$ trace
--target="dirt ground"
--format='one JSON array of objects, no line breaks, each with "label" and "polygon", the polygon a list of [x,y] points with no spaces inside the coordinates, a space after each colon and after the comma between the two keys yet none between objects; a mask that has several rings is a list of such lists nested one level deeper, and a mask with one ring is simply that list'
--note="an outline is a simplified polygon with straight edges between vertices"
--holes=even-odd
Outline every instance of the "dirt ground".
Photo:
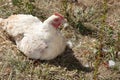
[{"label": "dirt ground", "polygon": [[[101,35],[100,31],[102,24],[102,20],[101,16],[102,16],[104,12],[103,8],[104,0],[66,0],[68,3],[64,2],[65,0],[35,0],[0,0],[0,17],[2,18],[6,18],[11,15],[14,14],[31,14],[40,18],[40,20],[44,21],[44,20],[55,12],[59,12],[65,16],[68,20],[69,26],[66,28],[64,30],[62,25],[60,29],[62,33],[66,38],[68,41],[72,42],[73,47],[69,48],[66,48],[65,52],[64,53],[53,60],[48,61],[44,61],[38,60],[39,61],[29,59],[25,56],[17,49],[15,44],[11,41],[9,36],[6,32],[2,30],[1,25],[0,28],[0,80],[120,80],[120,43],[119,39],[116,44],[117,44],[118,49],[117,50],[112,48],[112,51],[108,51],[111,50],[111,46],[106,48],[106,44],[104,50],[102,51],[103,55],[100,59],[96,58],[97,54],[99,50],[98,46],[99,46],[101,42],[100,43],[99,36]],[[105,0],[107,1],[106,5],[107,5],[106,17],[104,21],[108,28],[104,28],[104,29],[106,33],[102,35],[103,42],[107,42],[112,43],[113,39],[116,40],[120,37],[119,36],[118,34],[120,30],[120,0]],[[110,67],[108,66],[108,62],[109,60],[113,60],[115,61],[115,65],[114,67]],[[113,53],[118,52],[117,56]],[[110,32],[113,32],[112,37],[110,33]],[[65,8],[64,4],[67,4],[66,8]],[[110,28],[110,30],[107,29]],[[98,62],[99,64],[96,63]]]}]

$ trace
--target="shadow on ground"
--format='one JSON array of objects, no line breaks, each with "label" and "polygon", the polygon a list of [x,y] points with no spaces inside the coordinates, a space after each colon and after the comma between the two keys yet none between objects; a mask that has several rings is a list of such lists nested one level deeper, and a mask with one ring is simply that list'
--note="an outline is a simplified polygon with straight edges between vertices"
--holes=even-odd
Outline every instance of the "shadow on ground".
[{"label": "shadow on ground", "polygon": [[72,71],[72,70],[76,70],[85,72],[89,72],[93,71],[93,68],[88,67],[84,67],[80,62],[81,61],[77,60],[73,53],[72,49],[68,48],[65,49],[67,50],[63,53],[65,54],[63,54],[60,56],[59,56],[53,60],[47,61],[41,61],[39,62],[52,64],[56,66],[60,66],[64,68],[67,68],[67,70]]}]

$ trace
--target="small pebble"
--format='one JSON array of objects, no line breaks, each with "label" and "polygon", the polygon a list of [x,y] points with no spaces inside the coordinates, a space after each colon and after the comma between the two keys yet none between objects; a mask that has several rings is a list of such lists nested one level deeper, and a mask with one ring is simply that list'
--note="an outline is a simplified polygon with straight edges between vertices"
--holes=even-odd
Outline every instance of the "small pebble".
[{"label": "small pebble", "polygon": [[85,67],[90,67],[89,64],[85,64]]},{"label": "small pebble", "polygon": [[109,60],[108,64],[109,62],[109,67],[114,67],[115,65],[115,61],[111,60]]},{"label": "small pebble", "polygon": [[118,56],[120,56],[120,50],[118,53]]}]

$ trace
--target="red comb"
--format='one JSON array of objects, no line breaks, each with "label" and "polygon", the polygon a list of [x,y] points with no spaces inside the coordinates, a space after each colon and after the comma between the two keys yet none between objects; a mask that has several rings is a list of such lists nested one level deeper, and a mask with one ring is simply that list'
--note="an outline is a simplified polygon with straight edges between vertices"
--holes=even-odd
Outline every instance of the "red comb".
[{"label": "red comb", "polygon": [[64,17],[60,14],[56,12],[56,13],[53,14],[57,16],[58,16],[63,19]]}]

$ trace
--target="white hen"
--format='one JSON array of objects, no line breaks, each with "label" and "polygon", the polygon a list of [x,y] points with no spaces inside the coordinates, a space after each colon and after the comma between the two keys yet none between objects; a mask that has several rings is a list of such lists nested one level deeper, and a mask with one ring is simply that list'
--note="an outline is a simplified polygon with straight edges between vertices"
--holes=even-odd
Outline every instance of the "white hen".
[{"label": "white hen", "polygon": [[[64,22],[64,16],[63,18],[60,14],[56,13],[55,14],[51,16],[46,20],[42,23],[43,22],[39,22],[41,21],[35,17],[29,15],[29,17],[25,16],[26,18],[17,19],[16,17],[12,16],[11,20],[10,17],[7,19],[2,21],[2,24],[4,21],[4,27],[3,27],[8,33],[14,37],[15,37],[15,39],[18,49],[20,49],[24,54],[30,58],[36,59],[47,60],[53,59],[59,55],[65,50],[66,44],[65,40],[61,34],[58,30],[57,28]],[[23,38],[21,39],[20,40],[18,35],[22,33],[23,34]],[[9,25],[8,23],[9,20]],[[17,35],[17,40],[16,38]]]}]

